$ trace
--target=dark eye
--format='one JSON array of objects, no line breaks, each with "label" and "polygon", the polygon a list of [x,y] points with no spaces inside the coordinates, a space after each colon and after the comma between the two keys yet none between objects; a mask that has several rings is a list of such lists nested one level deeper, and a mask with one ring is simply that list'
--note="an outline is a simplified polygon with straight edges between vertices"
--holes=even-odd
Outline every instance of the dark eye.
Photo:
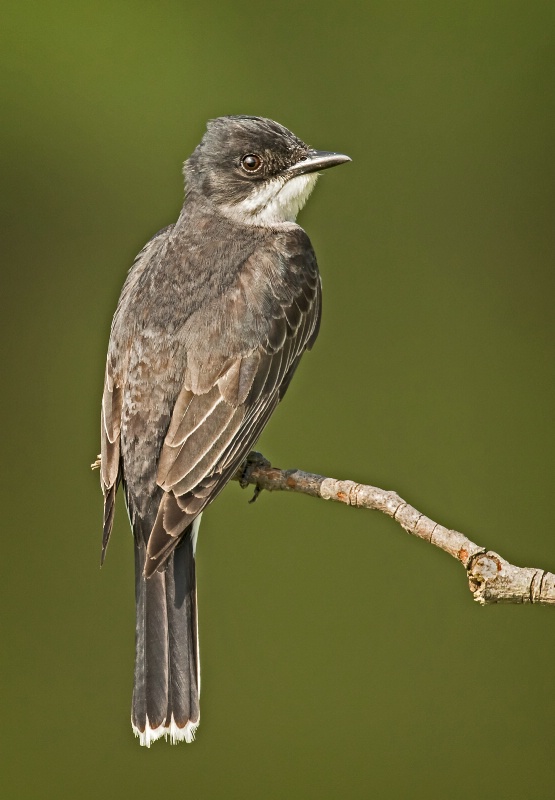
[{"label": "dark eye", "polygon": [[241,164],[243,168],[246,172],[253,173],[260,169],[262,165],[262,161],[261,157],[256,154],[246,154],[241,160]]}]

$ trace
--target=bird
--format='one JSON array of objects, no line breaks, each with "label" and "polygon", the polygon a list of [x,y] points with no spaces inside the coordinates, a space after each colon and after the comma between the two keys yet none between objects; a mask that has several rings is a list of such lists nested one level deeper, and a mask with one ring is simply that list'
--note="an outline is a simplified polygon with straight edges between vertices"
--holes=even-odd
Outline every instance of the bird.
[{"label": "bird", "polygon": [[320,171],[352,160],[343,153],[315,150],[279,123],[259,116],[234,115],[211,119],[198,146],[184,164],[185,198],[178,220],[153,236],[136,258],[126,277],[111,326],[102,399],[100,473],[104,510],[101,564],[104,560],[113,524],[117,488],[122,485],[134,540],[136,619],[134,682],[131,715],[132,730],[146,747],[163,736],[172,743],[193,741],[199,722],[200,673],[195,562],[200,516],[240,468],[287,389],[303,353],[314,345],[321,318],[321,282],[312,243],[295,220],[315,185]]}]

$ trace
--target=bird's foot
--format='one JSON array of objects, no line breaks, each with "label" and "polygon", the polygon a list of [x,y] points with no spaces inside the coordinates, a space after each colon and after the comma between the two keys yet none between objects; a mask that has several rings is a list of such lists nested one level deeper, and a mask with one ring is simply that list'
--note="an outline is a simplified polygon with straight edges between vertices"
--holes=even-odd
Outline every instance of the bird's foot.
[{"label": "bird's foot", "polygon": [[[256,451],[252,451],[243,464],[239,474],[239,483],[242,488],[246,488],[250,483],[250,477],[253,469],[257,467],[270,467],[271,465],[269,461],[260,453]],[[255,502],[262,490],[262,488],[256,483],[253,496],[249,501],[250,505]]]}]

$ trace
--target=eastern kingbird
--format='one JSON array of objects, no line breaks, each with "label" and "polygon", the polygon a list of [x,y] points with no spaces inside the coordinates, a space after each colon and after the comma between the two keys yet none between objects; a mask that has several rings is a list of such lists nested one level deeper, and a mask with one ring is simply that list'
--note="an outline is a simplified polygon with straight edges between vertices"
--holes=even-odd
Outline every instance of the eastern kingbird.
[{"label": "eastern kingbird", "polygon": [[105,500],[102,562],[112,528],[117,487],[122,482],[135,543],[136,648],[131,720],[133,730],[146,747],[165,734],[173,742],[192,741],[199,722],[200,679],[195,568],[195,550],[201,513],[231,479],[251,449],[286,390],[304,351],[311,348],[318,334],[321,309],[321,287],[316,259],[309,238],[294,221],[315,185],[319,171],[351,160],[344,154],[314,150],[277,122],[254,116],[227,116],[210,121],[203,139],[185,164],[185,201],[178,220],[155,235],[137,256],[123,287],[111,327],[102,404],[101,483]]}]

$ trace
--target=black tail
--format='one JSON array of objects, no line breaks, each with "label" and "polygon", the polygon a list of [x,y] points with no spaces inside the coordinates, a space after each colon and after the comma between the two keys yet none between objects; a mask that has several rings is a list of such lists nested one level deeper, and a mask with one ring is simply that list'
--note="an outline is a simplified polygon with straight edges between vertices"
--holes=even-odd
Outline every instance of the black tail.
[{"label": "black tail", "polygon": [[149,579],[144,579],[145,548],[143,543],[135,541],[136,593],[136,655],[131,719],[133,729],[141,744],[147,746],[162,736],[169,736],[171,742],[192,741],[199,722],[200,671],[199,662],[194,545],[189,529],[162,571],[154,573]]}]

